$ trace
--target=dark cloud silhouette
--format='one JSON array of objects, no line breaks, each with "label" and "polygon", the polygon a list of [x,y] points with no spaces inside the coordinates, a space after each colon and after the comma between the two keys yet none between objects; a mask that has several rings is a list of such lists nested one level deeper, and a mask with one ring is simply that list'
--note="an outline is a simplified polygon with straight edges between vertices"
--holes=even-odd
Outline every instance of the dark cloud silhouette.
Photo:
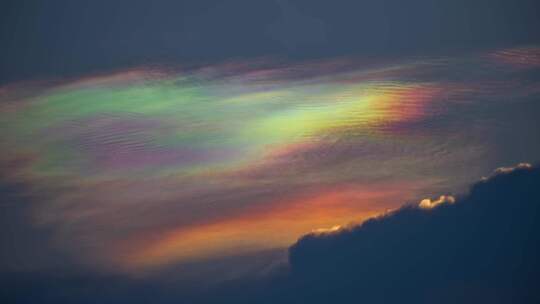
[{"label": "dark cloud silhouette", "polygon": [[540,200],[540,168],[522,165],[514,168],[503,168],[472,186],[469,193],[455,199],[447,196],[422,204],[409,204],[396,211],[368,221],[359,226],[347,228],[333,233],[306,235],[290,248],[290,270],[279,269],[268,276],[247,279],[237,278],[220,285],[202,287],[176,279],[173,271],[141,279],[94,274],[86,272],[72,273],[3,273],[0,277],[3,288],[2,297],[13,303],[88,303],[116,303],[121,302],[142,303],[538,303],[540,296],[536,288],[540,280],[540,263],[537,258],[540,253]]},{"label": "dark cloud silhouette", "polygon": [[316,235],[307,235],[290,248],[291,284],[296,288],[289,290],[290,298],[299,302],[334,303],[346,302],[385,303],[537,303],[540,297],[536,287],[540,281],[540,265],[538,259],[540,244],[540,169],[521,165],[513,169],[509,168],[498,169],[494,175],[479,182],[472,187],[469,194],[455,199],[439,199],[442,203],[432,208],[422,208],[417,205],[408,205],[390,214],[369,220],[360,226],[332,234]]}]

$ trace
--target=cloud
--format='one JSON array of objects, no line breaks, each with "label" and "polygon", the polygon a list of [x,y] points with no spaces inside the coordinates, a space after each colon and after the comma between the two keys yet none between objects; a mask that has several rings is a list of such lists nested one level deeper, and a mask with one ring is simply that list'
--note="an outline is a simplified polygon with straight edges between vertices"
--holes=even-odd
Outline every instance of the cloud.
[{"label": "cloud", "polygon": [[501,167],[497,168],[494,172],[494,175],[501,174],[509,173],[512,172],[517,169],[525,169],[533,167],[530,164],[526,163],[521,163],[514,167]]},{"label": "cloud", "polygon": [[540,168],[521,164],[512,168],[497,169],[496,174],[473,185],[468,194],[461,197],[442,196],[436,201],[424,200],[418,205],[407,205],[392,213],[366,221],[362,225],[331,234],[310,234],[302,238],[290,248],[291,284],[295,286],[295,292],[290,291],[287,300],[300,297],[306,302],[320,303],[358,301],[369,303],[461,303],[488,302],[505,303],[510,302],[531,303],[539,301],[540,296],[535,287],[540,281],[540,265],[537,258],[540,251],[539,223]]},{"label": "cloud", "polygon": [[[3,272],[29,272],[55,269],[56,270],[75,267],[74,261],[55,246],[54,241],[54,233],[49,229],[31,224],[31,207],[35,205],[39,195],[43,197],[46,193],[39,193],[35,190],[30,188],[24,181],[6,176],[6,172],[11,169],[6,166],[0,175],[0,280]],[[13,168],[20,164],[11,163]],[[22,159],[20,163],[26,162]]]},{"label": "cloud", "polygon": [[419,203],[418,207],[420,208],[427,209],[431,209],[443,204],[452,204],[455,202],[455,198],[453,196],[449,195],[442,195],[436,200],[432,200],[428,198],[424,199]]},{"label": "cloud", "polygon": [[[331,232],[316,231],[301,238],[289,251],[289,269],[272,267],[271,274],[260,277],[241,277],[202,288],[203,280],[196,284],[179,279],[183,269],[172,268],[164,273],[156,273],[141,279],[115,275],[105,275],[82,271],[77,272],[3,273],[0,279],[9,288],[3,291],[2,297],[20,303],[33,303],[37,297],[43,303],[75,302],[80,303],[115,303],[128,301],[135,303],[344,303],[353,302],[376,303],[538,303],[540,295],[534,291],[540,278],[540,264],[537,258],[540,251],[539,222],[540,167],[519,165],[474,184],[466,196],[443,196],[435,200],[426,200],[432,208],[427,209],[417,204],[409,204],[397,210],[367,221],[359,226],[335,227]],[[208,268],[218,269],[219,263],[210,264]],[[239,265],[251,257],[240,257]],[[260,263],[263,270],[268,268],[265,263]],[[222,263],[231,264],[230,258]]]}]

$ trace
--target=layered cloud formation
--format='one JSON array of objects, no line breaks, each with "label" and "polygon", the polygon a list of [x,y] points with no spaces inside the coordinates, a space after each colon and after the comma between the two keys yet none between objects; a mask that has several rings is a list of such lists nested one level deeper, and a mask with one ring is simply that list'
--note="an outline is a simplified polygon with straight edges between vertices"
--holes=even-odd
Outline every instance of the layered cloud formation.
[{"label": "layered cloud formation", "polygon": [[[224,64],[192,70],[160,70],[144,68],[71,80],[14,84],[0,88],[1,165],[5,180],[23,190],[25,205],[7,195],[5,216],[29,231],[46,232],[45,242],[80,264],[117,273],[136,273],[177,264],[287,247],[301,235],[359,221],[399,207],[403,200],[461,191],[465,185],[493,166],[536,159],[540,152],[538,120],[538,47],[526,47],[449,57],[362,61],[354,58],[291,64],[263,61]],[[10,239],[12,249],[5,254],[14,257],[32,255],[23,237]],[[39,264],[37,259],[29,259],[22,265]],[[436,206],[439,201],[426,201],[425,206]]]}]

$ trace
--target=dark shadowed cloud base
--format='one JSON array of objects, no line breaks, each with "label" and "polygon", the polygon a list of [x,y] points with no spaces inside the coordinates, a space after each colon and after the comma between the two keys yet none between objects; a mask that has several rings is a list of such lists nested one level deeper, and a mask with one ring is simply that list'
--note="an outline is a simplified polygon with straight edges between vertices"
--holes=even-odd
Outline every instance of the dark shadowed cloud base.
[{"label": "dark shadowed cloud base", "polygon": [[306,235],[290,248],[289,270],[278,269],[264,277],[250,280],[233,280],[217,287],[194,288],[173,279],[174,275],[156,278],[150,281],[95,275],[27,274],[2,278],[4,296],[15,303],[57,303],[61,302],[102,303],[325,303],[537,303],[540,298],[536,288],[540,279],[540,265],[537,258],[540,252],[539,220],[540,212],[540,169],[525,164],[514,168],[503,168],[472,186],[468,194],[452,199],[448,197],[419,205],[409,204],[393,212],[367,221],[359,226],[346,228],[333,232]]},{"label": "dark shadowed cloud base", "polygon": [[540,267],[538,259],[540,240],[538,233],[540,226],[540,169],[524,167],[512,170],[501,170],[490,178],[475,184],[467,195],[457,199],[455,203],[446,203],[432,209],[425,209],[415,206],[406,206],[391,214],[370,220],[358,227],[339,233],[320,236],[310,235],[304,237],[290,249],[290,259],[292,270],[292,279],[297,288],[304,291],[297,300],[321,303],[356,301],[370,303],[534,303],[540,299],[535,286],[540,282]]}]

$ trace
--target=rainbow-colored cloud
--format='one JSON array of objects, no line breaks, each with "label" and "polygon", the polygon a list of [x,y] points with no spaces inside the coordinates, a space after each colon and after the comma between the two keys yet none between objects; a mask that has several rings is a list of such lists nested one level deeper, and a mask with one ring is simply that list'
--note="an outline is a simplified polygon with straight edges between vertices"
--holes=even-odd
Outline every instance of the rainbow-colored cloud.
[{"label": "rainbow-colored cloud", "polygon": [[[470,136],[496,134],[508,101],[527,102],[539,96],[539,82],[528,78],[527,70],[538,68],[539,48],[525,48],[457,58],[423,59],[391,64],[382,62],[361,66],[351,59],[289,65],[259,62],[206,67],[197,70],[164,72],[146,68],[59,82],[24,83],[2,88],[0,92],[1,163],[11,177],[28,185],[41,200],[34,205],[33,224],[53,227],[58,234],[55,243],[69,251],[82,253],[81,260],[98,265],[116,265],[119,269],[138,270],[170,263],[286,246],[303,233],[349,223],[397,207],[403,200],[437,192],[446,176],[433,172],[445,172],[463,181],[454,190],[477,178],[476,172],[451,164],[477,162],[479,170],[493,166],[488,151],[498,142],[470,140]],[[467,112],[486,105],[488,101],[497,109],[478,126],[467,117]]]}]

